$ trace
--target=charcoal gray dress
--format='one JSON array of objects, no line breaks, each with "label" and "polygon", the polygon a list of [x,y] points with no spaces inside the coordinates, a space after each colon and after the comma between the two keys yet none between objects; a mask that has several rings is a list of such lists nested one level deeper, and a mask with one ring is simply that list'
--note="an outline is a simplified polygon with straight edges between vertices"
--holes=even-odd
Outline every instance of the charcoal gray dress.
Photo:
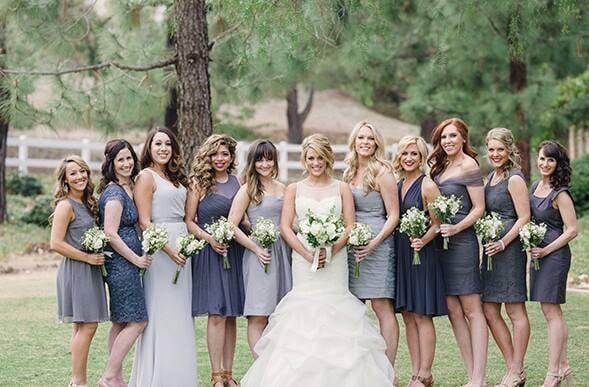
[{"label": "charcoal gray dress", "polygon": [[[483,288],[482,301],[497,303],[518,303],[525,302],[527,298],[526,283],[526,268],[527,258],[519,238],[515,238],[509,245],[505,246],[505,250],[498,253],[492,257],[492,270],[488,272],[487,267],[488,257],[483,254],[481,269]],[[510,172],[508,176],[492,186],[493,171],[485,188],[486,213],[495,212],[500,215],[504,228],[500,236],[501,238],[508,233],[517,221],[517,215],[511,195],[508,190],[508,182],[511,177],[516,175],[523,178],[523,174],[518,169]]]},{"label": "charcoal gray dress", "polygon": [[[566,290],[567,278],[571,263],[571,252],[568,244],[539,260],[539,270],[535,271],[533,261],[530,262],[530,300],[547,303],[562,304],[566,303]],[[531,209],[533,220],[537,223],[546,223],[547,230],[543,241],[539,247],[544,247],[548,245],[558,238],[563,232],[564,223],[560,214],[560,211],[552,206],[554,200],[559,193],[563,192],[572,197],[567,186],[556,190],[552,190],[547,196],[543,198],[535,196],[534,192],[537,187],[538,181],[532,185],[530,199]]]},{"label": "charcoal gray dress", "polygon": [[[355,256],[353,249],[349,249],[348,254],[349,278],[349,288],[352,294],[361,299],[388,298],[395,299],[395,278],[396,260],[394,246],[394,237],[392,232],[367,258],[360,263],[360,278],[354,278]],[[356,222],[366,224],[371,228],[373,237],[381,231],[386,221],[386,208],[380,193],[375,191],[364,192],[361,188],[351,187],[356,211]]]},{"label": "charcoal gray dress", "polygon": [[[480,275],[479,243],[473,225],[459,233],[450,237],[448,251],[439,247],[439,251],[446,288],[446,294],[450,296],[465,295],[477,293],[481,293],[482,289]],[[454,195],[461,198],[461,206],[452,223],[457,224],[467,216],[473,206],[467,188],[469,186],[484,186],[481,173],[479,169],[469,172],[462,176],[450,177],[440,182],[440,174],[434,179],[442,194],[446,196]]]},{"label": "charcoal gray dress", "polygon": [[[277,241],[269,248],[272,258],[266,273],[256,254],[246,248],[243,257],[243,272],[245,295],[244,316],[269,316],[283,297],[292,287],[291,258],[291,249],[280,236]],[[247,210],[247,215],[253,229],[260,217],[272,220],[275,225],[279,228],[283,199],[264,194],[263,199],[259,205],[252,203]]]},{"label": "charcoal gray dress", "polygon": [[[57,292],[58,318],[59,322],[75,323],[98,322],[105,321],[109,319],[104,282],[101,272],[100,266],[93,265],[80,261],[64,257],[59,266],[57,276]],[[80,243],[81,238],[86,231],[96,225],[95,220],[85,205],[67,197],[66,199],[71,205],[75,217],[68,225],[65,237],[65,242],[77,249],[84,250]]]}]

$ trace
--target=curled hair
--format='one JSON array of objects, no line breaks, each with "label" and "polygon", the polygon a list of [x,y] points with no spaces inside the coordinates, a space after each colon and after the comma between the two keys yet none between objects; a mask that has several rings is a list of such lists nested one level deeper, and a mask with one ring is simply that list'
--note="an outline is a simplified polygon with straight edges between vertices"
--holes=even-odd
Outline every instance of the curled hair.
[{"label": "curled hair", "polygon": [[505,146],[508,153],[508,160],[500,168],[504,178],[508,177],[510,171],[517,169],[521,169],[521,160],[520,153],[515,143],[515,141],[512,131],[506,128],[494,128],[489,131],[486,137],[485,142],[487,145],[490,140],[495,140],[501,142]]},{"label": "curled hair", "polygon": [[213,134],[207,138],[197,151],[191,166],[189,181],[191,189],[200,191],[204,195],[210,192],[216,186],[215,177],[215,171],[212,164],[212,156],[216,154],[221,146],[226,146],[231,156],[231,161],[227,171],[228,175],[232,173],[236,166],[236,151],[237,143],[232,137],[222,134]]},{"label": "curled hair", "polygon": [[[57,180],[56,187],[54,193],[53,207],[55,208],[58,202],[62,201],[68,197],[69,189],[66,176],[66,168],[69,163],[74,163],[76,164],[87,173],[88,181],[85,189],[82,195],[82,201],[85,206],[92,215],[96,216],[98,212],[98,204],[96,199],[94,196],[94,184],[91,178],[91,170],[89,166],[80,156],[75,155],[71,155],[65,157],[57,168],[55,173]],[[53,213],[50,218],[50,220],[53,216]]]},{"label": "curled hair", "polygon": [[255,163],[263,159],[275,161],[271,177],[276,179],[278,175],[278,160],[276,147],[271,141],[263,139],[256,141],[250,145],[247,157],[247,162],[242,177],[243,182],[247,185],[247,193],[250,201],[258,205],[261,203],[264,192],[263,185],[260,179],[259,175],[256,171]]},{"label": "curled hair", "polygon": [[303,140],[302,147],[301,158],[300,160],[306,172],[306,158],[307,152],[311,149],[315,151],[321,159],[322,158],[326,163],[326,171],[328,175],[331,175],[335,161],[334,154],[332,148],[328,139],[325,135],[321,134],[315,134],[308,136]]},{"label": "curled hair", "polygon": [[134,163],[132,172],[130,178],[131,184],[133,183],[140,170],[138,158],[131,144],[127,141],[123,139],[115,139],[107,142],[104,152],[104,160],[101,167],[102,176],[96,192],[101,193],[110,182],[119,183],[115,173],[114,162],[119,152],[124,149],[128,149],[130,152]]},{"label": "curled hair", "polygon": [[426,162],[429,152],[426,141],[420,136],[407,135],[407,136],[402,137],[397,146],[396,152],[393,158],[393,167],[395,174],[399,177],[403,177],[405,173],[401,163],[401,158],[402,154],[410,145],[414,144],[417,148],[420,155],[420,169],[423,173],[425,169]]},{"label": "curled hair", "polygon": [[563,188],[569,187],[571,179],[571,172],[570,161],[566,147],[555,141],[543,141],[538,147],[538,153],[542,150],[545,157],[555,158],[556,166],[555,170],[550,177],[550,185],[552,189],[557,190]]},{"label": "curled hair", "polygon": [[376,178],[383,169],[393,173],[392,165],[386,160],[385,153],[385,145],[384,140],[380,132],[372,124],[367,121],[360,121],[353,128],[348,141],[348,147],[349,151],[344,161],[346,165],[343,175],[343,180],[348,184],[355,178],[358,171],[359,162],[355,144],[360,130],[365,127],[370,129],[374,138],[375,144],[375,151],[368,163],[368,167],[362,181],[362,188],[364,193],[376,190]]},{"label": "curled hair", "polygon": [[441,145],[441,138],[443,130],[448,126],[451,125],[455,126],[465,141],[462,148],[463,152],[474,159],[478,165],[477,153],[470,144],[468,134],[469,130],[468,127],[464,121],[458,118],[451,118],[443,121],[435,128],[432,137],[433,150],[427,161],[428,165],[431,167],[430,176],[432,180],[443,172],[447,164],[447,155]]},{"label": "curled hair", "polygon": [[175,134],[170,129],[163,127],[157,127],[150,131],[142,149],[141,158],[141,169],[151,167],[154,163],[151,153],[151,148],[154,138],[157,133],[163,133],[167,135],[171,142],[172,150],[172,154],[170,159],[165,166],[164,171],[167,178],[172,182],[175,187],[182,185],[186,187],[188,184],[187,178],[184,172],[184,162],[182,156],[180,147]]}]

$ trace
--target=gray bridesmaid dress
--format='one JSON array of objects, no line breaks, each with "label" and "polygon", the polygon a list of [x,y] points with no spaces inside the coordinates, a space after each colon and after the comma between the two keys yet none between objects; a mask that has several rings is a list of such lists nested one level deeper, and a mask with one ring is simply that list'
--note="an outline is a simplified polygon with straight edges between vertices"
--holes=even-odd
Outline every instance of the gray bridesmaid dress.
[{"label": "gray bridesmaid dress", "polygon": [[[277,241],[269,248],[272,259],[268,267],[268,272],[266,273],[256,254],[246,248],[243,257],[243,273],[245,293],[244,316],[269,316],[274,310],[280,301],[292,287],[291,260],[291,249],[280,236]],[[262,202],[258,205],[251,203],[247,210],[247,214],[253,229],[260,217],[272,220],[275,225],[279,228],[283,199],[267,195],[264,195]]]},{"label": "gray bridesmaid dress", "polygon": [[[446,288],[446,294],[450,296],[465,295],[477,293],[481,293],[482,289],[480,275],[479,243],[473,225],[459,233],[450,237],[448,250],[442,249],[440,244],[439,251]],[[467,188],[469,186],[483,186],[483,180],[479,168],[461,176],[451,177],[440,182],[440,175],[436,176],[434,180],[439,187],[442,194],[446,196],[454,195],[461,198],[461,206],[452,223],[457,224],[467,216],[473,206]]]},{"label": "gray bridesmaid dress", "polygon": [[[530,264],[530,300],[544,303],[563,304],[566,302],[566,290],[567,278],[571,263],[571,252],[568,244],[539,260],[539,271],[534,270],[533,260]],[[567,186],[556,190],[552,190],[547,196],[542,198],[534,195],[538,182],[532,185],[530,200],[532,216],[535,222],[546,224],[547,230],[543,241],[539,247],[544,247],[551,243],[562,234],[564,224],[559,210],[553,207],[553,201],[559,193],[564,192],[572,197]]]},{"label": "gray bridesmaid dress", "polygon": [[[483,289],[482,302],[505,303],[518,303],[525,302],[527,298],[526,283],[526,268],[527,258],[519,238],[515,238],[509,245],[505,246],[505,250],[498,253],[492,257],[492,270],[488,272],[487,267],[488,256],[484,255],[481,270]],[[499,214],[504,225],[504,229],[500,236],[501,238],[511,230],[517,220],[517,215],[511,195],[508,190],[508,183],[510,178],[516,175],[523,178],[523,174],[518,170],[512,170],[508,176],[494,185],[491,184],[494,172],[490,177],[485,189],[486,213],[495,212]]]},{"label": "gray bridesmaid dress", "polygon": [[[105,321],[109,319],[104,282],[101,272],[100,266],[93,265],[80,261],[64,257],[59,266],[57,276],[57,292],[58,318],[59,322],[74,323],[97,322]],[[75,217],[68,226],[65,238],[67,243],[77,249],[84,251],[80,243],[81,238],[88,229],[96,225],[94,218],[85,205],[67,197],[66,200],[71,204]]]},{"label": "gray bridesmaid dress", "polygon": [[[395,299],[395,276],[396,262],[393,232],[367,258],[360,263],[360,278],[354,278],[355,255],[353,249],[349,249],[348,256],[349,278],[349,289],[358,299],[386,298]],[[376,191],[370,191],[366,194],[361,188],[351,187],[356,211],[356,222],[368,225],[371,229],[374,238],[381,230],[386,222],[386,209],[381,194]]]}]

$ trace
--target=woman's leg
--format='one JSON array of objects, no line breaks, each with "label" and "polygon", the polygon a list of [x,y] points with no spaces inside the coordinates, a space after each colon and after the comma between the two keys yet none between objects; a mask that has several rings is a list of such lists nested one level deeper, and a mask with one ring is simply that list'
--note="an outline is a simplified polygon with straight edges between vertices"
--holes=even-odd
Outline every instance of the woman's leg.
[{"label": "woman's leg", "polygon": [[[561,308],[559,304],[541,303],[541,308],[548,325],[549,357],[548,368],[548,372],[554,374],[558,373],[565,344],[566,338],[566,325],[563,317]],[[546,386],[554,384],[555,377],[547,375],[545,381]]]},{"label": "woman's leg", "polygon": [[420,361],[421,357],[420,352],[420,347],[419,334],[417,324],[414,313],[408,312],[402,312],[402,315],[405,326],[406,339],[411,362],[412,372],[412,376],[418,375],[420,368]]},{"label": "woman's leg", "polygon": [[529,341],[530,333],[530,326],[525,303],[511,303],[505,305],[507,313],[511,321],[513,329],[513,359],[511,365],[511,372],[519,375],[524,368],[524,361]]},{"label": "woman's leg", "polygon": [[123,369],[122,364],[126,356],[139,336],[144,330],[148,322],[128,322],[130,323],[118,324],[124,328],[122,328],[113,343],[106,369],[102,378],[108,384],[113,381],[123,382],[122,377]]},{"label": "woman's leg", "polygon": [[473,364],[473,356],[471,338],[469,325],[463,312],[461,302],[457,296],[448,296],[447,299],[448,311],[448,315],[456,341],[460,351],[465,367],[467,371],[469,380],[472,380]]},{"label": "woman's leg", "polygon": [[514,347],[512,341],[511,334],[501,314],[501,303],[487,302],[483,302],[483,309],[486,320],[494,339],[502,354],[507,371],[508,373],[513,362],[514,354]]},{"label": "woman's leg", "polygon": [[[236,346],[236,317],[226,317],[225,332],[224,344],[223,349],[223,368],[227,371],[232,371],[233,365]],[[235,387],[238,385],[230,379],[227,386],[231,387]]]},{"label": "woman's leg", "polygon": [[393,367],[394,365],[398,347],[399,335],[399,326],[395,315],[393,301],[387,298],[379,298],[370,300],[372,307],[378,319],[381,334],[385,340],[387,347],[386,354]]},{"label": "woman's leg", "polygon": [[477,386],[482,386],[485,381],[485,376],[487,359],[488,339],[488,329],[479,294],[468,294],[470,295],[458,296],[466,317],[468,321],[471,345],[472,345],[472,363],[473,365],[471,382]]},{"label": "woman's leg", "polygon": [[258,358],[254,352],[254,348],[256,344],[260,338],[268,322],[268,316],[248,316],[247,334],[248,344],[253,357]]},{"label": "woman's leg", "polygon": [[75,384],[87,384],[87,364],[89,351],[91,343],[97,329],[98,323],[74,323],[74,332],[71,343],[72,363],[72,382]]},{"label": "woman's leg", "polygon": [[[207,327],[207,343],[212,372],[217,373],[223,371],[222,365],[224,350],[225,335],[227,318],[219,315],[209,315]],[[222,383],[218,383],[213,387],[222,387]]]},{"label": "woman's leg", "polygon": [[435,355],[436,337],[435,329],[432,316],[420,315],[416,314],[415,317],[419,339],[420,366],[417,375],[423,378],[429,378],[432,374],[432,367]]}]

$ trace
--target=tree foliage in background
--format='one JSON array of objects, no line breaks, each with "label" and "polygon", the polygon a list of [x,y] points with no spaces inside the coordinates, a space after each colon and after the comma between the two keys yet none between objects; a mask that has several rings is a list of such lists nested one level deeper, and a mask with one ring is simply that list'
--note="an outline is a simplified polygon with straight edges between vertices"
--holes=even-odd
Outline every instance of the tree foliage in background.
[{"label": "tree foliage in background", "polygon": [[557,120],[562,127],[573,126],[584,129],[589,127],[589,67],[586,71],[575,77],[570,77],[560,82],[558,95],[556,100],[552,117]]}]

